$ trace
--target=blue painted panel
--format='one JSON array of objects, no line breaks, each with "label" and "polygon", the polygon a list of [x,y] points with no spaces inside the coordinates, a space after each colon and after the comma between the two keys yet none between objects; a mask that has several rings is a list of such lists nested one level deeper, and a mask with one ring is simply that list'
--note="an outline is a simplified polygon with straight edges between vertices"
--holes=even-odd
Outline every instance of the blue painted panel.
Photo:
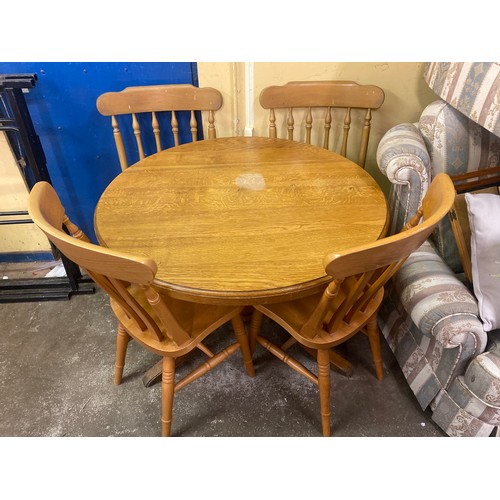
[{"label": "blue painted panel", "polygon": [[128,86],[176,83],[190,83],[198,86],[196,64],[187,62],[145,63],[106,62],[98,63],[60,63],[0,62],[0,74],[35,73],[39,76],[36,86],[25,96],[36,131],[40,138],[47,160],[47,167],[53,184],[67,210],[69,216],[95,241],[93,225],[93,215],[96,204],[103,191],[120,170],[109,117],[101,116],[96,107],[97,97],[104,92],[119,91]]}]

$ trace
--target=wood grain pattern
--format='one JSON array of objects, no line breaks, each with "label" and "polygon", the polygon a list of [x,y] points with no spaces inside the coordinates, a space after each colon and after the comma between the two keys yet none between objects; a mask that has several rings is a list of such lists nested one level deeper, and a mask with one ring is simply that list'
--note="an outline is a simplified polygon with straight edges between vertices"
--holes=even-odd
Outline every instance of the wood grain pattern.
[{"label": "wood grain pattern", "polygon": [[192,301],[251,304],[280,300],[285,296],[306,295],[329,281],[322,262],[325,254],[376,240],[383,234],[387,216],[386,200],[375,180],[361,168],[341,156],[317,147],[287,140],[250,137],[233,137],[187,144],[150,156],[119,175],[103,193],[95,211],[95,230],[100,243],[112,249],[150,256],[159,265],[154,283],[174,296]]},{"label": "wood grain pattern", "polygon": [[[146,348],[162,357],[162,435],[170,436],[174,392],[210,370],[240,348],[248,376],[255,374],[248,342],[241,317],[242,308],[182,302],[159,293],[151,286],[157,267],[153,260],[110,250],[90,243],[83,233],[67,217],[57,194],[48,182],[37,182],[30,192],[27,209],[33,221],[59,250],[76,264],[84,268],[89,276],[109,295],[111,307],[118,321],[118,329],[116,343],[115,384],[121,384],[128,343],[132,338]],[[207,336],[229,321],[234,325],[236,342],[215,355],[201,343]],[[195,349],[199,348],[209,356],[209,360],[193,370],[176,384],[175,379],[175,361]],[[68,235],[61,229],[64,223],[73,236]]]}]

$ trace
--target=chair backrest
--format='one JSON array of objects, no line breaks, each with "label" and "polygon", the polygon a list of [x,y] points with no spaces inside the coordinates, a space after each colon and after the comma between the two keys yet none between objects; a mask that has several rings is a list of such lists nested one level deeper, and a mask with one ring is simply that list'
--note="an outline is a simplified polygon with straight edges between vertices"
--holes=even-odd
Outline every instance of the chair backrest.
[{"label": "chair backrest", "polygon": [[[121,115],[131,115],[131,121],[129,127],[133,130],[138,152],[138,161],[146,156],[145,137],[150,138],[154,135],[154,141],[150,141],[153,152],[158,152],[162,150],[162,126],[165,120],[161,115],[167,111],[171,114],[169,127],[173,136],[173,145],[179,145],[179,114],[184,111],[189,112],[189,125],[192,141],[197,141],[200,130],[196,112],[208,112],[208,139],[216,138],[215,117],[215,112],[221,108],[223,102],[222,95],[218,90],[209,87],[199,88],[189,84],[169,84],[165,85],[143,86],[129,87],[119,92],[110,92],[100,95],[97,100],[97,109],[103,116],[111,116],[112,127],[121,168],[125,170],[133,161],[128,161],[125,145],[124,134],[120,129],[117,117]],[[149,121],[139,114],[144,113],[151,114]]]},{"label": "chair backrest", "polygon": [[335,331],[341,325],[348,325],[358,313],[363,311],[369,303],[401,266],[410,254],[421,246],[451,209],[455,198],[455,191],[453,183],[447,174],[438,174],[432,182],[417,213],[401,232],[366,245],[327,255],[324,261],[326,272],[334,278],[325,291],[322,298],[310,320],[305,324],[303,334],[313,336],[322,328],[329,310],[334,314],[327,320],[329,333]]},{"label": "chair backrest", "polygon": [[372,111],[377,109],[384,103],[385,95],[382,89],[373,85],[360,85],[352,81],[310,81],[306,82],[290,82],[284,85],[268,87],[262,90],[259,99],[262,108],[270,110],[269,121],[269,137],[277,138],[276,111],[284,108],[286,116],[282,116],[282,122],[286,124],[287,132],[286,139],[294,140],[295,123],[296,119],[295,110],[302,109],[305,125],[305,133],[304,142],[311,144],[311,139],[313,128],[313,115],[317,113],[316,108],[320,108],[320,123],[323,123],[323,137],[322,146],[326,149],[330,149],[330,138],[333,119],[336,115],[336,109],[342,109],[342,117],[338,132],[334,137],[340,138],[338,151],[342,156],[348,157],[349,134],[351,130],[352,116],[352,109],[364,110],[361,117],[361,135],[357,157],[353,158],[360,166],[365,167],[367,149],[370,132]]},{"label": "chair backrest", "polygon": [[[143,291],[145,298],[154,309],[169,338],[179,345],[190,339],[189,334],[181,328],[156,291],[150,286],[158,268],[152,259],[137,257],[114,251],[92,244],[74,224],[70,222],[57,194],[48,182],[37,182],[29,194],[28,211],[34,223],[41,229],[60,252],[85,270],[92,279],[113,299],[117,302],[130,318],[134,320],[142,331],[149,330],[161,341],[164,337],[161,327],[129,291],[128,285],[134,283]],[[73,236],[63,231],[63,224]]]}]

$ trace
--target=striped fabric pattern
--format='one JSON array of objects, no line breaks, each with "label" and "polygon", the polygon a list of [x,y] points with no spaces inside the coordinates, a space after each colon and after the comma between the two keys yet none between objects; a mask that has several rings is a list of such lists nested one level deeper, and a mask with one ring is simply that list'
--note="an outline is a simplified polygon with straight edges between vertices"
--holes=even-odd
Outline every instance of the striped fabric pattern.
[{"label": "striped fabric pattern", "polygon": [[389,202],[391,209],[391,225],[390,230],[391,234],[398,232],[416,212],[429,185],[431,173],[430,157],[421,134],[415,125],[407,123],[392,127],[384,136],[379,144],[377,151],[377,160],[379,168],[393,184]]},{"label": "striped fabric pattern", "polygon": [[[498,419],[495,413],[495,409],[491,412],[489,407],[475,397],[473,393],[469,390],[464,382],[463,376],[459,376],[454,379],[449,390],[442,393],[433,413],[432,418],[449,436],[456,437],[485,437],[489,436],[498,424]],[[475,415],[481,416],[481,418],[476,417]],[[491,416],[494,416],[490,422]]]},{"label": "striped fabric pattern", "polygon": [[[469,365],[465,373],[464,378],[465,383],[470,390],[479,398],[487,403],[496,407],[500,410],[500,357],[495,354],[490,352],[486,352],[476,357]],[[499,421],[496,423],[500,423],[500,412],[498,413]]]},{"label": "striped fabric pattern", "polygon": [[489,167],[497,166],[499,161],[500,145],[500,137],[496,136],[470,120],[447,103],[441,100],[437,100],[427,106],[422,113],[418,126],[431,160],[431,177],[443,172],[454,175]]},{"label": "striped fabric pattern", "polygon": [[477,301],[465,285],[454,274],[435,251],[430,243],[426,242],[421,248],[410,256],[397,274],[394,280],[394,285],[404,309],[408,312],[417,328],[427,335],[441,335],[438,339],[444,347],[457,346],[465,341],[464,335],[469,335],[474,332],[477,344],[477,354],[483,351],[486,345],[487,337],[482,327],[477,332],[461,331],[451,327],[443,328],[443,323],[446,318],[453,317],[454,321],[460,321],[464,326],[470,323],[471,319],[477,320],[478,312]]},{"label": "striped fabric pattern", "polygon": [[[417,125],[408,123],[395,126],[386,133],[380,142],[377,151],[377,161],[380,169],[393,185],[391,189],[390,197],[392,220],[390,229],[392,233],[397,232],[416,211],[426,191],[430,181],[436,174],[443,172],[453,175],[498,165],[500,156],[500,138],[476,124],[442,100],[437,100],[425,108]],[[445,218],[441,223],[438,231],[433,234],[432,239],[440,254],[453,272],[458,273],[463,271],[449,219]]]},{"label": "striped fabric pattern", "polygon": [[421,407],[424,409],[431,405],[450,384],[454,377],[464,372],[476,349],[477,345],[473,336],[468,336],[463,344],[446,348],[434,337],[423,334],[412,321],[410,316],[398,301],[398,296],[393,287],[389,287],[386,298],[379,313],[379,326],[396,358],[409,385]]},{"label": "striped fabric pattern", "polygon": [[[428,241],[418,250],[411,255],[386,288],[386,295],[378,316],[379,326],[396,358],[409,385],[423,410],[430,406],[433,420],[450,436],[488,436],[496,430],[500,436],[500,331],[486,333],[479,318],[477,300],[459,276],[462,271],[450,223],[447,217]],[[475,123],[442,100],[437,100],[425,109],[418,124],[402,124],[390,129],[379,143],[377,158],[380,169],[392,183],[389,199],[389,209],[391,216],[391,233],[398,232],[418,208],[431,179],[440,171],[451,175],[498,165],[500,156],[500,139]]]},{"label": "striped fabric pattern", "polygon": [[488,436],[495,426],[500,426],[500,356],[492,352],[485,352],[476,357],[469,365],[464,376],[460,375],[454,379],[447,393],[443,395],[436,407],[432,418],[451,436]]},{"label": "striped fabric pattern", "polygon": [[[473,171],[498,165],[500,156],[500,138],[492,134],[482,127],[473,122],[443,101],[439,100],[432,103],[424,109],[419,122],[419,128],[429,153],[431,162],[431,179],[441,171],[452,175]],[[446,218],[440,223],[439,230],[432,237],[439,253],[454,272],[458,273],[463,271],[450,220]]]},{"label": "striped fabric pattern", "polygon": [[435,93],[463,114],[495,135],[500,137],[500,63],[496,62],[434,62],[427,65],[424,76],[425,81]]},{"label": "striped fabric pattern", "polygon": [[[464,372],[471,359],[485,349],[487,336],[477,316],[477,302],[463,283],[456,278],[432,247],[427,241],[419,250],[410,256],[387,288],[385,300],[379,314],[379,325],[383,334],[396,357],[410,386],[422,407],[426,408],[441,391],[449,385],[453,377]],[[446,285],[443,289],[441,280],[445,280]]]}]

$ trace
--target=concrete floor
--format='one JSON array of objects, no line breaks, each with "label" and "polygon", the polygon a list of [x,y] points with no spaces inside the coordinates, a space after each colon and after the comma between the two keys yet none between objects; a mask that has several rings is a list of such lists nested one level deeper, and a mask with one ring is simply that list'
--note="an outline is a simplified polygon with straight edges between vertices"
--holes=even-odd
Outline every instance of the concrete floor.
[{"label": "concrete floor", "polygon": [[[0,436],[157,436],[161,435],[160,412],[160,383],[146,389],[142,382],[143,373],[159,359],[134,342],[129,345],[123,383],[119,387],[113,384],[116,322],[104,293],[100,291],[93,295],[74,296],[68,301],[0,304],[1,327],[0,344]],[[317,388],[257,345],[254,360],[257,375],[253,379],[246,375],[239,352],[207,374],[178,392],[174,400],[172,435],[181,436],[321,436],[321,426]],[[355,366],[354,374],[349,378],[332,370],[332,436],[445,436],[430,418],[430,413],[420,409],[384,339],[382,343],[385,378],[381,383],[374,376],[368,342],[364,335],[358,335],[338,349]],[[210,347],[232,341],[231,327],[224,327],[207,340]],[[280,327],[266,320],[263,331],[278,342],[286,337]],[[309,368],[314,370],[313,360],[296,346],[292,352]],[[204,357],[200,353],[177,369],[179,376]]]}]

